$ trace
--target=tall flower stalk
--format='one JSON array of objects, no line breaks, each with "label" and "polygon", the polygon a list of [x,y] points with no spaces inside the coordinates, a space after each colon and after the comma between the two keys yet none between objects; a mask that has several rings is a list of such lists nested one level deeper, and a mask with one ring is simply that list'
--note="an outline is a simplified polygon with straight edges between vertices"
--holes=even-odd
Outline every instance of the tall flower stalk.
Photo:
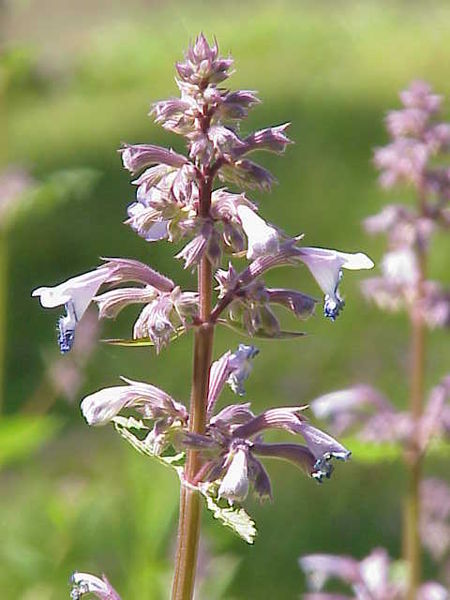
[{"label": "tall flower stalk", "polygon": [[[450,149],[450,125],[438,121],[442,98],[432,93],[431,88],[425,82],[417,81],[400,94],[403,108],[388,114],[386,122],[391,141],[388,146],[375,150],[375,164],[381,170],[380,183],[389,188],[397,184],[406,183],[415,190],[415,208],[409,209],[409,216],[398,215],[388,225],[380,226],[387,232],[391,250],[385,259],[385,277],[387,281],[396,283],[405,300],[404,305],[411,323],[410,366],[410,390],[409,409],[411,417],[411,433],[406,443],[405,459],[409,474],[409,486],[405,501],[405,513],[404,550],[409,569],[408,600],[416,599],[422,574],[420,529],[420,492],[422,477],[423,447],[421,441],[422,417],[424,412],[426,355],[427,319],[436,319],[436,301],[447,316],[439,324],[439,317],[435,324],[448,325],[450,314],[450,305],[444,291],[430,293],[435,284],[427,280],[429,247],[432,233],[441,226],[449,227],[448,201],[450,196],[450,172],[447,166],[435,162],[443,159]],[[382,222],[382,214],[368,221],[368,228],[377,230]],[[402,234],[401,229],[409,228],[409,234]]]},{"label": "tall flower stalk", "polygon": [[[446,499],[445,484],[437,480],[423,481],[423,459],[433,438],[450,434],[450,424],[450,376],[446,375],[425,401],[426,348],[428,328],[448,328],[450,324],[450,293],[439,283],[428,278],[430,245],[434,233],[449,228],[450,170],[446,162],[450,149],[450,124],[439,121],[442,98],[434,93],[425,82],[417,81],[399,95],[404,107],[388,113],[386,123],[391,139],[387,146],[375,150],[375,166],[381,171],[380,184],[388,189],[403,183],[412,188],[415,198],[413,205],[388,205],[378,214],[365,220],[365,227],[370,234],[385,233],[389,246],[381,262],[382,275],[362,282],[365,296],[386,311],[404,310],[408,315],[411,327],[409,377],[409,403],[407,411],[399,411],[378,391],[368,386],[359,386],[322,397],[311,403],[316,416],[330,417],[339,433],[356,428],[365,440],[400,442],[409,479],[404,501],[404,555],[408,568],[406,581],[396,586],[387,582],[388,559],[372,560],[374,566],[378,562],[381,585],[368,596],[377,599],[404,597],[409,600],[448,599],[448,593],[438,584],[422,584],[422,543],[437,555],[442,553],[436,549],[436,523],[442,524],[446,513],[438,519],[430,508],[430,497],[435,493]],[[301,563],[306,570],[322,570],[330,575],[337,574],[332,556],[318,562],[309,556]],[[440,526],[438,546],[446,548],[450,541],[450,533]],[[348,579],[358,591],[356,576]],[[382,556],[379,548],[371,556]],[[383,578],[380,574],[383,569],[387,575]],[[366,598],[362,592],[356,597]],[[392,596],[386,596],[388,587]],[[424,497],[425,507],[420,506]],[[364,560],[371,563],[370,556]],[[362,568],[364,561],[357,568]]]},{"label": "tall flower stalk", "polygon": [[[178,337],[192,331],[194,342],[190,403],[188,408],[154,385],[123,379],[123,385],[102,389],[84,398],[80,406],[88,424],[95,426],[112,422],[119,433],[139,451],[175,469],[181,481],[179,522],[172,599],[187,600],[193,597],[202,507],[204,503],[214,516],[249,543],[254,543],[255,525],[242,506],[251,490],[261,501],[272,498],[271,481],[262,461],[265,457],[289,461],[319,483],[331,476],[334,459],[346,461],[351,453],[329,435],[309,424],[302,405],[270,408],[255,416],[249,402],[231,404],[217,412],[217,401],[226,384],[240,397],[258,351],[254,346],[242,344],[213,361],[214,332],[218,325],[231,327],[247,336],[280,339],[300,338],[304,333],[283,330],[277,311],[279,307],[290,311],[301,320],[313,315],[318,300],[296,290],[267,288],[262,277],[273,267],[305,264],[324,294],[324,315],[334,321],[345,306],[339,290],[343,269],[370,269],[374,263],[365,255],[301,246],[302,236],[291,237],[259,216],[257,205],[242,191],[230,191],[224,185],[257,191],[270,191],[274,176],[247,156],[258,151],[284,152],[291,141],[286,134],[287,124],[241,135],[241,123],[258,100],[256,93],[248,90],[231,91],[220,86],[229,76],[233,60],[219,56],[217,43],[210,45],[201,33],[186,53],[185,60],[176,65],[180,97],[154,103],[150,113],[164,129],[185,137],[188,156],[151,144],[125,145],[121,150],[124,167],[139,177],[133,182],[137,187],[136,200],[128,208],[127,224],[148,243],[163,240],[184,244],[177,257],[198,276],[195,291],[183,291],[172,279],[133,259],[107,258],[100,267],[52,287],[41,287],[32,292],[46,309],[64,305],[65,313],[58,321],[58,340],[62,354],[69,352],[76,341],[77,327],[91,301],[97,302],[100,317],[114,318],[125,306],[138,303],[144,306],[133,327],[133,340],[113,340],[113,344],[154,346],[157,353]],[[83,573],[74,575],[72,597],[77,599],[89,591],[101,598],[118,598],[107,580]],[[293,442],[271,443],[263,441],[266,430],[277,429],[302,438],[305,444]],[[233,263],[233,259],[247,257],[248,264],[240,272]],[[216,281],[218,294],[213,294]]]}]

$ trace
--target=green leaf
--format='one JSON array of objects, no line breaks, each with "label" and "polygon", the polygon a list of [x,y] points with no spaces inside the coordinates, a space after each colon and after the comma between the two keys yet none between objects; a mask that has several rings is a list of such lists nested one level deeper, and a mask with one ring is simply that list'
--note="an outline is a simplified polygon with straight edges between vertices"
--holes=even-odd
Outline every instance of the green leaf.
[{"label": "green leaf", "polygon": [[60,422],[53,417],[47,416],[35,417],[37,416],[4,416],[0,421],[0,466],[25,458],[35,451],[40,446],[52,438],[56,433],[60,426]]},{"label": "green leaf", "polygon": [[220,521],[224,526],[229,528],[241,538],[249,544],[253,544],[257,532],[255,522],[242,507],[236,504],[231,506],[223,500],[218,499],[217,494],[217,483],[212,484],[201,484],[199,488],[206,501],[206,506],[212,513],[214,518]]},{"label": "green leaf", "polygon": [[285,331],[282,330],[275,334],[270,334],[265,332],[261,330],[257,331],[254,335],[250,336],[247,330],[239,323],[233,323],[227,320],[220,319],[216,322],[238,333],[247,337],[254,338],[272,340],[290,340],[305,336],[307,334],[303,332]]},{"label": "green leaf", "polygon": [[[230,505],[224,500],[219,499],[217,494],[218,484],[214,483],[203,483],[196,486],[188,486],[192,489],[201,493],[205,501],[207,509],[212,512],[214,518],[230,529],[249,544],[253,544],[256,533],[255,523],[245,510],[239,505]],[[115,428],[121,436],[139,452],[156,459],[162,464],[175,470],[182,485],[188,485],[183,479],[183,469],[186,457],[184,452],[173,454],[156,454],[149,443],[140,439],[130,432],[128,427],[139,429],[148,429],[143,422],[133,418],[115,417],[113,420]]]},{"label": "green leaf", "polygon": [[136,419],[133,417],[127,417],[117,416],[113,418],[113,422],[117,425],[122,428],[130,429],[145,430],[149,430],[149,428],[142,420]]},{"label": "green leaf", "polygon": [[[113,420],[116,431],[141,454],[154,458],[164,465],[175,469],[180,478],[181,477],[185,460],[185,453],[181,452],[176,454],[156,454],[150,444],[144,440],[140,439],[130,432],[127,426],[128,419],[121,417],[115,417]],[[148,429],[144,423],[135,419],[132,419],[131,427],[138,429]]]}]

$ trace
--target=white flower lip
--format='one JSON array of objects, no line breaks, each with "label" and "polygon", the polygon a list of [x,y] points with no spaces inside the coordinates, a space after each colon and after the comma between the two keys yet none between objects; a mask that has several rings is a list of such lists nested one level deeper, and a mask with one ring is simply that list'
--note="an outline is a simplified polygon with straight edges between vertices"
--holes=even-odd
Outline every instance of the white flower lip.
[{"label": "white flower lip", "polygon": [[70,351],[73,345],[74,341],[76,325],[80,320],[94,297],[101,286],[111,276],[111,267],[103,266],[95,270],[72,278],[54,287],[41,287],[36,289],[32,292],[32,296],[39,297],[41,305],[45,308],[53,308],[62,305],[66,307],[66,315],[60,318],[58,322],[58,342],[62,353],[64,354]]},{"label": "white flower lip", "polygon": [[120,600],[119,596],[104,575],[100,578],[94,575],[88,573],[74,572],[71,578],[72,589],[70,595],[73,600],[80,600],[85,594],[92,594],[102,600]]},{"label": "white flower lip", "polygon": [[106,267],[99,267],[98,269],[72,278],[54,287],[41,287],[36,289],[32,292],[32,296],[39,297],[41,305],[45,308],[52,308],[72,302],[74,308],[76,319],[79,321],[93,298],[102,284],[104,283],[111,273],[110,269]]},{"label": "white flower lip", "polygon": [[278,231],[273,227],[269,225],[251,209],[247,206],[241,205],[237,207],[237,213],[241,221],[243,229],[248,239],[248,245],[247,258],[251,260],[267,254],[278,252],[279,248],[280,238]]},{"label": "white flower lip", "polygon": [[101,426],[110,422],[113,417],[117,415],[120,410],[130,401],[130,389],[126,386],[118,386],[110,388],[105,388],[98,391],[85,397],[81,403],[81,410],[84,417],[89,425]]},{"label": "white flower lip", "polygon": [[235,501],[240,502],[246,499],[249,489],[248,466],[248,461],[247,454],[243,448],[238,448],[231,460],[228,469],[223,479],[219,488],[218,495],[227,499],[231,502]]},{"label": "white flower lip", "polygon": [[326,316],[333,320],[337,317],[344,304],[338,293],[338,287],[342,275],[341,270],[343,268],[351,270],[369,269],[373,268],[374,263],[368,256],[363,253],[346,253],[328,249],[309,247],[303,247],[299,249],[298,258],[305,263],[325,295],[324,312]]}]

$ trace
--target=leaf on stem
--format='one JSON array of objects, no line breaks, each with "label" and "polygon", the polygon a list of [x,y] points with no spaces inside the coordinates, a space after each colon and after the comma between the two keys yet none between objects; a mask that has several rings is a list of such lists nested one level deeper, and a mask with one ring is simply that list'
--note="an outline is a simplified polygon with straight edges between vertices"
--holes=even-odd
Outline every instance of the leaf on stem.
[{"label": "leaf on stem", "polygon": [[255,522],[241,506],[234,504],[230,506],[226,501],[219,500],[217,496],[218,484],[200,484],[199,489],[205,499],[207,508],[213,513],[213,517],[218,520],[226,527],[231,529],[242,539],[249,544],[253,544],[257,532]]},{"label": "leaf on stem", "polygon": [[242,507],[236,504],[230,506],[226,500],[218,498],[218,483],[202,483],[197,486],[191,486],[184,481],[183,468],[185,461],[185,452],[174,454],[157,454],[153,452],[151,445],[140,439],[131,432],[129,428],[141,430],[149,428],[141,421],[133,418],[115,417],[113,420],[116,431],[141,454],[155,458],[163,465],[174,469],[183,485],[188,485],[194,490],[200,492],[204,499],[207,509],[212,512],[214,518],[221,522],[224,526],[229,528],[248,544],[253,544],[256,533],[256,526],[253,520]]}]

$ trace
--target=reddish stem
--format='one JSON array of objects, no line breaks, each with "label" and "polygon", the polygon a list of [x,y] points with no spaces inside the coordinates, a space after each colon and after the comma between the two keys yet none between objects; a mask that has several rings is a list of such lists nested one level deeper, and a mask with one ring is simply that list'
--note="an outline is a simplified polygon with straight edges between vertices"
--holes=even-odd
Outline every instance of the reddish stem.
[{"label": "reddish stem", "polygon": [[[200,262],[198,273],[199,307],[199,321],[200,325],[196,328],[194,341],[193,373],[190,408],[189,431],[201,434],[205,432],[208,388],[209,384],[209,374],[212,356],[214,325],[209,322],[210,318],[212,302],[212,265],[205,255]],[[175,570],[172,592],[172,600],[191,600],[194,590],[199,538],[200,534],[201,500],[199,493],[187,487],[182,484],[180,498],[180,509]],[[207,171],[200,179],[200,193],[199,216],[208,217],[210,210],[211,200],[212,176]],[[201,461],[198,451],[188,449],[184,476],[189,483],[195,481],[195,477],[201,467]]]},{"label": "reddish stem", "polygon": [[[422,475],[422,454],[419,444],[419,435],[420,421],[423,411],[426,358],[426,325],[423,313],[424,288],[426,283],[427,257],[426,246],[419,241],[417,245],[417,254],[419,274],[416,290],[415,302],[410,312],[411,328],[410,407],[410,412],[413,419],[414,427],[413,435],[407,450],[407,463],[409,470],[409,485],[405,503],[405,554],[409,565],[408,600],[416,600],[422,574],[420,530],[420,490]],[[426,214],[426,200],[424,194],[421,190],[419,195],[420,205],[420,212],[422,216]]]}]

